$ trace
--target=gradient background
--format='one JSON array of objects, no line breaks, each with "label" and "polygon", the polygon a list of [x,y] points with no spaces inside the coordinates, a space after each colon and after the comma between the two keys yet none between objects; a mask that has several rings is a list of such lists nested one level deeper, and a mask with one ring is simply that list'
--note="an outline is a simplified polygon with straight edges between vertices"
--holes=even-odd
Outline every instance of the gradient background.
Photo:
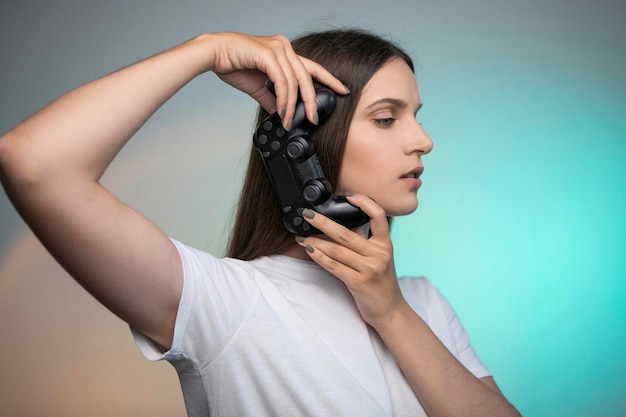
[{"label": "gradient background", "polygon": [[[420,118],[436,145],[427,159],[418,212],[395,221],[393,230],[399,273],[429,276],[453,304],[473,338],[474,345],[509,399],[527,416],[626,416],[626,161],[626,3],[622,1],[489,1],[363,1],[350,4],[324,0],[295,4],[289,1],[258,2],[235,0],[222,5],[198,0],[18,1],[2,0],[0,7],[0,133],[67,90],[206,31],[232,30],[260,34],[283,33],[291,37],[306,30],[337,26],[359,26],[392,36],[416,58],[423,106]],[[22,223],[4,193],[0,192],[0,416],[164,416],[185,415],[175,371],[166,363],[150,364],[136,350],[126,325],[100,306],[61,270]],[[156,113],[112,165],[104,181],[120,198],[139,209],[175,238],[220,255],[223,249],[253,127],[254,102],[246,96],[219,83],[212,74],[197,78]]]}]

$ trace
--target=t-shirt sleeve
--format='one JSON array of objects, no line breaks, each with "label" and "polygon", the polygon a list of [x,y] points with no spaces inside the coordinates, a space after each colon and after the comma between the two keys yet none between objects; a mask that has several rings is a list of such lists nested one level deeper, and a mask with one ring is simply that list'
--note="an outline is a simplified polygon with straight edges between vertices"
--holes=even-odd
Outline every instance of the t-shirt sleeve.
[{"label": "t-shirt sleeve", "polygon": [[183,265],[184,283],[176,319],[172,349],[166,351],[147,337],[131,328],[135,342],[142,353],[149,360],[183,361],[193,363],[194,368],[202,368],[218,356],[231,339],[259,296],[259,291],[254,280],[252,269],[243,262],[232,259],[219,259],[206,252],[192,248],[172,239],[178,250]]},{"label": "t-shirt sleeve", "polygon": [[469,334],[463,326],[455,311],[438,289],[426,278],[402,277],[401,282],[403,294],[413,309],[424,319],[435,334],[454,356],[473,374],[478,378],[492,375],[479,358],[470,342]]},{"label": "t-shirt sleeve", "polygon": [[462,324],[458,316],[452,307],[441,293],[434,287],[439,297],[440,302],[447,314],[447,318],[454,342],[459,356],[459,360],[478,378],[486,377],[492,375],[479,358],[470,342],[470,336]]}]

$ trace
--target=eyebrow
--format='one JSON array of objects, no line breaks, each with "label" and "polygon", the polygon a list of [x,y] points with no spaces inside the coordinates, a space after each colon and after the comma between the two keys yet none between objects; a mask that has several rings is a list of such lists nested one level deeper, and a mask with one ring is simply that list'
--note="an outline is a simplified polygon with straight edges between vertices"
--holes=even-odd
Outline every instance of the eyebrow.
[{"label": "eyebrow", "polygon": [[[384,98],[377,100],[369,104],[366,108],[367,109],[374,107],[380,104],[390,104],[395,107],[401,108],[405,108],[408,107],[408,103],[406,101],[398,99],[392,98]],[[423,103],[420,102],[415,112],[416,113],[422,108],[423,104]]]}]

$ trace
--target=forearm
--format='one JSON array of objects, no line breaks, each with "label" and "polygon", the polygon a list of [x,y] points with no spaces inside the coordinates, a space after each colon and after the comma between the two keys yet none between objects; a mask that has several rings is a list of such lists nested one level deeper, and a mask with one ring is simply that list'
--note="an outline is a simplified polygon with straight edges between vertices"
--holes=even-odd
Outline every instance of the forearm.
[{"label": "forearm", "polygon": [[29,181],[40,181],[59,176],[97,180],[121,148],[130,138],[161,105],[195,76],[211,68],[211,57],[206,38],[200,37],[75,89],[57,99],[0,138],[0,167],[3,181],[18,179]]},{"label": "forearm", "polygon": [[408,305],[404,304],[397,314],[376,328],[382,339],[393,355],[429,416],[433,417],[438,416],[519,416],[519,414],[497,389],[488,386],[468,371],[447,349],[425,323]]}]

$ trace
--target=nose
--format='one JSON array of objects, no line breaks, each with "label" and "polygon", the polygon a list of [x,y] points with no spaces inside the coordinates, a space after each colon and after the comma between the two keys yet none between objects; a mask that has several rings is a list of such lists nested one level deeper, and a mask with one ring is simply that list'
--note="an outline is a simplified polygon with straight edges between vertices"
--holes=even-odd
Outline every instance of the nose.
[{"label": "nose", "polygon": [[416,119],[415,123],[408,136],[405,145],[405,153],[409,155],[413,153],[418,153],[419,155],[423,155],[427,154],[432,150],[433,146],[433,142],[426,132],[425,132],[420,123]]}]

